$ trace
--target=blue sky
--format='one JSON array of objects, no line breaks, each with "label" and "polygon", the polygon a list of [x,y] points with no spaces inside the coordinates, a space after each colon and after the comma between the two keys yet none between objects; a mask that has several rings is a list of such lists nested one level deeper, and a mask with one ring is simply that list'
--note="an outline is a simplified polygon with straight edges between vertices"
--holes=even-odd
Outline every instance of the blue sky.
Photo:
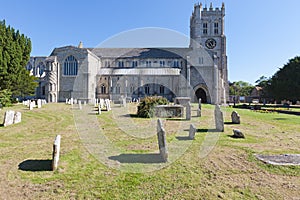
[{"label": "blue sky", "polygon": [[[199,1],[190,0],[114,0],[106,1],[94,0],[76,1],[66,0],[36,1],[32,0],[22,1],[13,0],[9,1],[0,0],[0,19],[6,19],[6,24],[12,26],[32,39],[32,56],[48,56],[54,48],[66,45],[77,45],[81,40],[85,47],[95,47],[104,41],[111,40],[114,36],[132,29],[140,30],[145,27],[157,27],[172,31],[184,37],[189,37],[189,20],[194,4]],[[300,54],[300,0],[294,0],[281,1],[277,0],[204,0],[200,2],[209,6],[211,1],[215,7],[220,7],[224,1],[226,10],[225,22],[225,33],[227,37],[227,52],[228,58],[229,80],[234,81],[243,80],[253,84],[261,75],[271,76],[290,59]],[[183,42],[177,45],[184,46]]]}]

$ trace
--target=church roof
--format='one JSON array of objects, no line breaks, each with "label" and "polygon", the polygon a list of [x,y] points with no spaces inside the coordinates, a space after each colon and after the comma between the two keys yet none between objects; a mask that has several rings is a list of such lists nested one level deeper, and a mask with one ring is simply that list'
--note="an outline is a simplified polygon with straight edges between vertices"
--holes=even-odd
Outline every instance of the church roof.
[{"label": "church roof", "polygon": [[95,54],[95,55],[99,57],[116,58],[167,58],[178,58],[185,57],[187,53],[191,49],[187,48],[88,48],[88,50]]}]

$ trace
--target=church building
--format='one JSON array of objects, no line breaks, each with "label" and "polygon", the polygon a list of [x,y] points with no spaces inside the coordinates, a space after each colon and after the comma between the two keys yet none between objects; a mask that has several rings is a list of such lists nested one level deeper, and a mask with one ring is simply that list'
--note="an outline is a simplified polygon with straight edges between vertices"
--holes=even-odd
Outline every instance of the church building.
[{"label": "church building", "polygon": [[91,102],[97,98],[105,98],[114,101],[118,101],[121,96],[132,99],[155,95],[165,97],[171,101],[176,97],[190,97],[193,102],[197,102],[200,97],[204,103],[219,104],[225,103],[228,99],[228,88],[226,42],[224,27],[225,7],[223,3],[221,8],[213,8],[212,3],[209,8],[204,7],[200,4],[195,4],[190,21],[190,45],[185,48],[85,48],[81,42],[78,46],[67,46],[55,48],[49,56],[43,57],[31,57],[29,62],[26,67],[35,76],[39,78],[39,85],[36,91],[36,98],[43,98],[50,102],[64,102],[66,98],[72,98]]}]

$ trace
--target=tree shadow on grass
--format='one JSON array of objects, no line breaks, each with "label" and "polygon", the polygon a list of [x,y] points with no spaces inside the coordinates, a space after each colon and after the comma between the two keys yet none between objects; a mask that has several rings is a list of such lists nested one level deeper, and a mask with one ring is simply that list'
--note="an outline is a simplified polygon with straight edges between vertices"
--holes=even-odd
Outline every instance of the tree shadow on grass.
[{"label": "tree shadow on grass", "polygon": [[22,162],[18,165],[19,169],[19,170],[26,171],[52,171],[52,160],[48,159],[49,160],[26,160]]},{"label": "tree shadow on grass", "polygon": [[157,163],[163,163],[164,161],[161,156],[160,154],[121,154],[117,156],[110,156],[109,159],[117,161],[121,163],[142,163],[146,164]]},{"label": "tree shadow on grass", "polygon": [[197,132],[204,132],[202,133],[209,132],[220,132],[216,129],[197,129]]}]

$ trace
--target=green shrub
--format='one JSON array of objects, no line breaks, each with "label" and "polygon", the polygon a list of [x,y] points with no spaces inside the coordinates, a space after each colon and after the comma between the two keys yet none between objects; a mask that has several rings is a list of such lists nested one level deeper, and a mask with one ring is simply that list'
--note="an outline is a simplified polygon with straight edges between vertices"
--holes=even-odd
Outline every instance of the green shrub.
[{"label": "green shrub", "polygon": [[141,100],[138,106],[138,111],[137,113],[138,117],[148,118],[153,117],[154,113],[154,107],[157,105],[166,105],[168,104],[168,100],[166,98],[160,97],[145,97],[145,98]]}]

